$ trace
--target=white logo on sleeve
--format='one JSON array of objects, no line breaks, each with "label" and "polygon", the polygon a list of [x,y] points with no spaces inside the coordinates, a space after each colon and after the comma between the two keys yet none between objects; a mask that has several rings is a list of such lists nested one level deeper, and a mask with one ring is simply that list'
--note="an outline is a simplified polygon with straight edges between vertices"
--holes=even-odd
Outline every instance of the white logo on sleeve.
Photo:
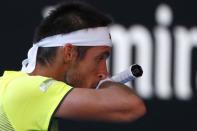
[{"label": "white logo on sleeve", "polygon": [[53,79],[49,79],[45,80],[42,84],[41,82],[40,89],[42,92],[46,92],[49,87],[51,86],[54,81]]}]

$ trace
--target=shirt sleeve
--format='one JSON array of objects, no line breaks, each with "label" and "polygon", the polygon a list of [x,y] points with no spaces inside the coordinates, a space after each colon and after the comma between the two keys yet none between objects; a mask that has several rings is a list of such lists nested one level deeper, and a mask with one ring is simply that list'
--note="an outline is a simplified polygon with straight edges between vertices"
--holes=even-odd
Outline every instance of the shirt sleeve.
[{"label": "shirt sleeve", "polygon": [[27,78],[15,81],[10,84],[9,85],[9,90],[7,94],[6,99],[7,103],[5,107],[7,112],[8,118],[10,118],[10,120],[12,124],[15,129],[20,131],[27,130],[48,130],[49,124],[54,112],[55,112],[58,106],[65,97],[73,88],[70,86],[62,82],[51,79],[45,79],[37,77],[38,78],[33,78],[31,79]]}]

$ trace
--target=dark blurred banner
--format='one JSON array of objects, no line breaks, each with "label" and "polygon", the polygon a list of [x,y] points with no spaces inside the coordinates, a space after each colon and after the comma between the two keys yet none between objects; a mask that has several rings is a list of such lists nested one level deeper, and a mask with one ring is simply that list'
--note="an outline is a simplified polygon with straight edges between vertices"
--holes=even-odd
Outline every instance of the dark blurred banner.
[{"label": "dark blurred banner", "polygon": [[[69,130],[120,131],[197,131],[197,48],[197,2],[194,0],[187,1],[169,0],[126,0],[122,1],[108,0],[84,0],[105,12],[114,18],[115,24],[111,26],[111,35],[114,43],[112,56],[109,62],[109,66],[111,74],[115,74],[125,69],[134,63],[138,63],[143,67],[144,71],[143,77],[128,84],[133,86],[137,93],[144,99],[147,106],[147,114],[136,122],[123,124],[119,123],[113,123],[78,122],[67,120],[60,120],[61,131]],[[54,8],[53,5],[59,1],[55,0],[27,1],[28,0],[12,1],[1,1],[0,17],[1,15],[0,26],[0,38],[1,42],[0,51],[0,75],[5,70],[19,70],[21,67],[21,61],[26,58],[28,49],[31,47],[34,30],[42,18],[46,16],[49,11]]]}]

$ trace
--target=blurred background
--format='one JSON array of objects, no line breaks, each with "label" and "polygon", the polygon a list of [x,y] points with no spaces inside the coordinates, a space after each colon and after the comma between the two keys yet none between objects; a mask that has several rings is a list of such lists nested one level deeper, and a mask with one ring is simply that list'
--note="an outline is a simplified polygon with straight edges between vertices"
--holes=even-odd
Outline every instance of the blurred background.
[{"label": "blurred background", "polygon": [[[110,59],[109,64],[110,71],[112,75],[122,71],[132,64],[137,63],[143,67],[144,71],[143,77],[130,83],[136,91],[144,100],[147,107],[147,114],[140,119],[132,123],[113,123],[78,122],[67,120],[60,120],[61,131],[70,130],[90,130],[98,131],[102,130],[109,131],[191,131],[197,131],[197,71],[197,7],[196,9],[197,2],[194,0],[147,0],[126,0],[122,1],[108,0],[81,0],[87,2],[113,17],[115,23],[110,28],[113,41],[113,53]],[[32,46],[32,42],[34,31],[36,27],[44,16],[46,16],[48,11],[54,8],[53,5],[60,1],[56,0],[28,1],[27,0],[13,1],[8,0],[6,1],[1,1],[0,16],[0,73],[2,75],[4,70],[20,70],[21,66],[21,61],[26,58],[28,49]]]}]

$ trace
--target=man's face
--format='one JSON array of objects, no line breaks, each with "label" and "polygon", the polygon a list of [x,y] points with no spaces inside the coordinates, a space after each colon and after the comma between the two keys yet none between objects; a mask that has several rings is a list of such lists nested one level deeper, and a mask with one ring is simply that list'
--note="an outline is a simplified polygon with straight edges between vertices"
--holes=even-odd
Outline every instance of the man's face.
[{"label": "man's face", "polygon": [[67,72],[66,77],[66,83],[67,83],[74,87],[87,88],[96,88],[97,85],[99,81],[107,77],[108,75],[108,73],[106,65],[106,61],[111,52],[111,47],[105,46],[97,46],[89,49],[87,51],[83,59],[81,60],[75,60],[75,61]]}]

